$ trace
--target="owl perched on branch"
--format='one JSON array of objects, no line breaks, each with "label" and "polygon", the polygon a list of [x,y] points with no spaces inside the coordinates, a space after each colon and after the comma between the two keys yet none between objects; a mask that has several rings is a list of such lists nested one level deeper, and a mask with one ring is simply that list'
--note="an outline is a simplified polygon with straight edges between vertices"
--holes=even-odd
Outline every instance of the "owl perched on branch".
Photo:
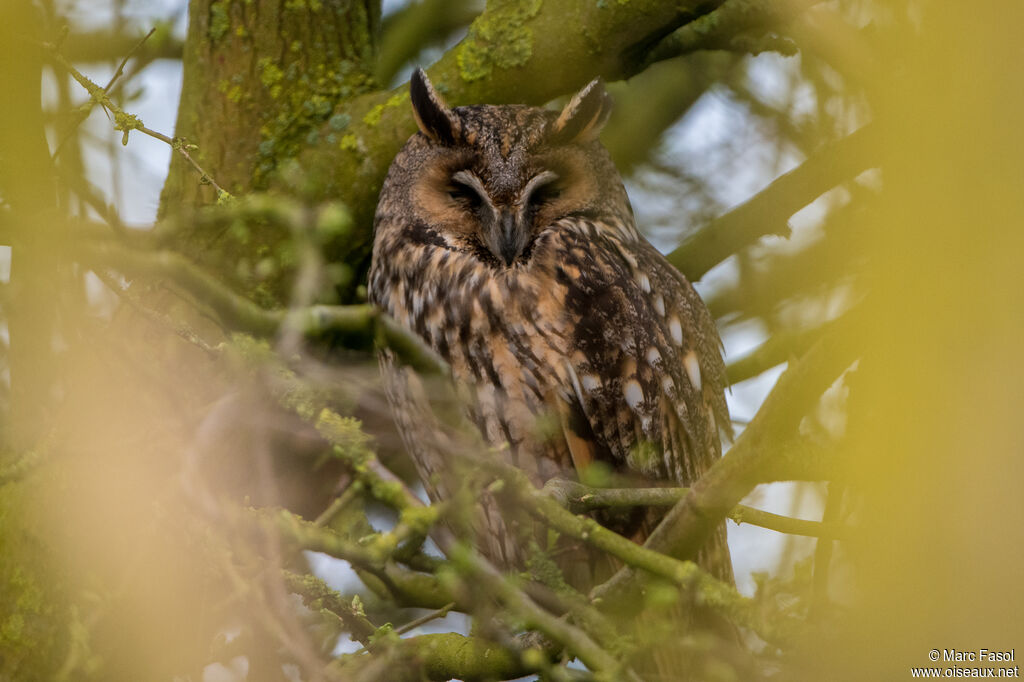
[{"label": "owl perched on branch", "polygon": [[[575,478],[596,467],[624,474],[644,485],[689,485],[720,455],[719,430],[729,430],[720,342],[713,320],[690,283],[638,233],[623,183],[598,137],[612,104],[599,79],[578,91],[560,113],[524,106],[446,106],[421,69],[411,79],[411,100],[419,130],[395,158],[382,189],[375,219],[375,239],[369,289],[371,301],[421,338],[449,363],[455,383],[468,393],[467,412],[487,443],[497,448],[538,486],[553,477]],[[385,358],[389,397],[406,444],[433,500],[449,498],[462,485],[447,442],[426,408],[428,390],[418,377]],[[511,512],[492,499],[481,501],[481,548],[495,561],[509,568],[523,562],[523,543],[511,530]],[[599,520],[640,541],[652,530],[661,512],[645,509]],[[700,559],[721,578],[732,578],[723,525]]]}]

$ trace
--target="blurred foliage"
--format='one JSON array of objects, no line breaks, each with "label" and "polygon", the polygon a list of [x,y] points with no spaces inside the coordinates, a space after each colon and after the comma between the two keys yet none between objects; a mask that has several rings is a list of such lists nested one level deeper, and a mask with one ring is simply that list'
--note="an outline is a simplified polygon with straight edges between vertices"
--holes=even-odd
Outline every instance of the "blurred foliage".
[{"label": "blurred foliage", "polygon": [[[625,663],[659,647],[677,647],[693,659],[692,679],[904,679],[935,650],[1010,650],[1021,642],[1021,441],[1015,415],[1022,403],[1021,202],[1024,90],[1014,85],[1024,7],[1010,0],[968,5],[925,0],[738,0],[691,4],[685,13],[655,2],[411,2],[382,17],[380,3],[192,0],[187,38],[174,14],[134,14],[132,3],[9,0],[0,5],[0,62],[6,104],[0,111],[0,238],[11,267],[0,289],[0,679],[501,679],[530,674],[545,680],[630,679]],[[386,345],[427,378],[459,453],[485,461],[458,423],[456,399],[436,376],[445,369],[429,351],[362,304],[369,222],[381,176],[412,125],[400,80],[412,65],[434,63],[431,74],[452,101],[545,101],[602,74],[619,104],[603,138],[626,177],[641,228],[696,280],[729,345],[750,350],[727,358],[735,381],[780,379],[724,459],[671,512],[664,534],[643,549],[558,506],[505,471],[478,463],[466,477],[465,499],[424,507],[378,386],[373,350]],[[705,532],[761,483],[804,480],[823,508],[821,532],[842,535],[755,578],[752,598],[714,581],[690,563]],[[515,511],[607,552],[628,568],[588,595],[573,592],[553,571],[547,547],[537,546],[528,576],[502,576],[450,533],[482,490],[507,497]],[[185,76],[177,136],[163,130],[174,155],[158,220],[138,231],[118,217],[128,200],[102,169],[132,173],[133,107],[157,60],[181,60]],[[680,602],[708,609],[741,633],[732,647],[703,630],[666,632],[656,610]],[[355,573],[331,582],[311,551],[345,560]],[[520,42],[488,58],[487,46],[506,37]],[[98,84],[91,100],[75,74]]]}]

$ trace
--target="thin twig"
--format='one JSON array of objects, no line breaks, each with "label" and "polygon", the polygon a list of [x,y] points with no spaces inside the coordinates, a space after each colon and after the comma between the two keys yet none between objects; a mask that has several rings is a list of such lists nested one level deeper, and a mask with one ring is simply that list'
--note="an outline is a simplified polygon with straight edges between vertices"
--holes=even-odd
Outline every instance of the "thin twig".
[{"label": "thin twig", "polygon": [[93,274],[112,292],[138,312],[152,321],[173,331],[180,337],[199,348],[210,356],[215,357],[219,356],[219,351],[211,346],[187,326],[176,322],[166,315],[158,312],[150,307],[145,305],[134,295],[128,290],[122,287],[101,269],[93,269]]},{"label": "thin twig", "polygon": [[456,602],[450,602],[441,608],[430,612],[418,618],[413,620],[394,630],[395,634],[400,635],[405,634],[420,626],[435,620],[446,617],[451,610],[455,607]]},{"label": "thin twig", "polygon": [[202,180],[213,186],[219,197],[231,197],[230,193],[225,190],[193,159],[188,150],[196,147],[187,143],[181,138],[172,138],[146,127],[136,115],[127,113],[112,101],[105,90],[78,71],[52,44],[44,43],[44,48],[51,52],[54,60],[70,74],[89,94],[93,101],[106,109],[114,115],[114,128],[123,132],[122,144],[127,144],[129,131],[135,130],[167,144],[185,158],[201,176]]},{"label": "thin twig", "polygon": [[109,93],[110,90],[123,73],[124,68],[129,60],[148,40],[157,30],[154,26],[125,56],[120,63],[115,73],[105,87],[104,90]]},{"label": "thin twig", "polygon": [[[828,579],[833,550],[833,543],[831,539],[822,537],[818,542],[815,550],[814,561],[812,614],[820,614],[825,610],[828,604]],[[845,487],[842,483],[838,482],[829,483],[824,513],[824,520],[833,524],[839,518]]]},{"label": "thin twig", "polygon": [[[88,116],[91,111],[92,105],[98,101],[94,98],[90,98],[89,103],[78,110],[74,119],[63,137],[57,146],[51,158],[55,160],[62,150],[65,144],[72,136],[75,130]],[[111,92],[111,89],[123,73],[124,68],[129,60],[143,45],[153,34],[156,30],[155,26],[126,54],[113,75],[104,88],[103,86],[103,91],[108,97]]]},{"label": "thin twig", "polygon": [[315,526],[327,526],[333,518],[352,501],[357,497],[362,488],[361,484],[357,481],[346,487],[342,493],[336,496],[328,506],[313,522]]}]

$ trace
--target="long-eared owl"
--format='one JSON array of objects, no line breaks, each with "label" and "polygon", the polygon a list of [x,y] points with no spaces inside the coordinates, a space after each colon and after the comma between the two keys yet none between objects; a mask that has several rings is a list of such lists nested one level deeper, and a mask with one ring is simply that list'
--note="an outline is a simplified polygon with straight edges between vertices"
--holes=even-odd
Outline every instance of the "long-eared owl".
[{"label": "long-eared owl", "polygon": [[[485,440],[539,485],[552,477],[575,478],[596,465],[648,485],[689,485],[720,455],[720,431],[729,429],[720,341],[711,316],[688,281],[638,232],[622,181],[598,137],[612,104],[599,79],[586,86],[559,112],[524,106],[446,106],[421,69],[411,79],[411,100],[419,130],[396,156],[383,186],[375,218],[375,239],[369,285],[370,301],[420,337],[450,365],[453,381],[470,396],[466,410]],[[447,499],[462,484],[450,459],[453,446],[430,419],[424,383],[383,356],[390,402],[403,438],[432,499]],[[481,502],[482,550],[506,567],[523,560],[521,542],[509,530],[508,511],[492,500]],[[638,540],[653,528],[658,512],[640,510],[627,516],[599,520]],[[732,577],[723,525],[700,559],[722,578]]]}]

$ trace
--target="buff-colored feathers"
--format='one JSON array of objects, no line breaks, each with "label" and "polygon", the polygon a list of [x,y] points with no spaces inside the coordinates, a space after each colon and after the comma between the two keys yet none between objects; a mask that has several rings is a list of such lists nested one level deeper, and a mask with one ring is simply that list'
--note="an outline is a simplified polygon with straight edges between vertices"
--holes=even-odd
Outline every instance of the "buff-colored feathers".
[{"label": "buff-colored feathers", "polygon": [[[691,484],[721,452],[717,424],[729,425],[724,399],[725,372],[714,322],[691,285],[638,233],[621,180],[597,136],[612,107],[600,79],[587,84],[558,113],[525,106],[447,107],[421,70],[411,80],[411,99],[419,130],[393,162],[378,203],[369,291],[371,301],[419,336],[450,364],[454,381],[472,395],[467,411],[487,442],[501,450],[539,486],[552,476],[571,477],[598,464],[612,471],[658,483]],[[444,499],[464,482],[446,475],[452,469],[427,417],[422,395],[411,389],[410,379],[385,362],[392,400],[406,443],[433,499]],[[491,557],[514,563],[521,558],[497,507],[482,501]],[[630,537],[650,525],[650,513],[600,519]]]}]

